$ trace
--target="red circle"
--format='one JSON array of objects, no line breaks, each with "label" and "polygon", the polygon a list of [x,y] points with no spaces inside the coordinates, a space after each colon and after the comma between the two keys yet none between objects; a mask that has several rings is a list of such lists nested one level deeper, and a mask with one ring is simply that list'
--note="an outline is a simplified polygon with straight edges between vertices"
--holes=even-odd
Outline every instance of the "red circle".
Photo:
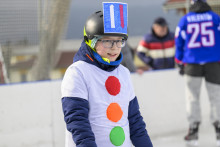
[{"label": "red circle", "polygon": [[121,85],[118,79],[119,78],[117,78],[113,76],[109,76],[105,83],[105,86],[109,94],[115,96],[120,92]]}]

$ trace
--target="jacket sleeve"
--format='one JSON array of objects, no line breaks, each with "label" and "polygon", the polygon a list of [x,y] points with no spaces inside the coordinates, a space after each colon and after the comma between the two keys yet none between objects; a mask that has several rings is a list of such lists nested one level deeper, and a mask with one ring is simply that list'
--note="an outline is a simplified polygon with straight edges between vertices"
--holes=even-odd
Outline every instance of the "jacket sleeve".
[{"label": "jacket sleeve", "polygon": [[176,29],[175,34],[175,43],[176,49],[175,56],[175,60],[177,63],[182,62],[184,54],[184,50],[186,35],[185,17],[182,17]]},{"label": "jacket sleeve", "polygon": [[137,54],[140,59],[146,64],[151,66],[152,68],[152,64],[153,60],[150,56],[145,56],[147,55],[143,52],[138,52]]},{"label": "jacket sleeve", "polygon": [[63,97],[62,100],[62,104],[64,116],[64,120],[65,120],[67,126],[67,130],[72,133],[72,136],[75,143],[77,147],[97,147],[95,140],[94,134],[92,131],[88,117],[89,111],[89,104],[87,100],[81,98],[73,97]]},{"label": "jacket sleeve", "polygon": [[220,16],[218,16],[218,29],[220,35]]},{"label": "jacket sleeve", "polygon": [[149,35],[145,35],[144,37],[140,42],[137,48],[137,54],[140,59],[146,64],[152,66],[153,58],[152,58],[148,55],[149,49],[149,45],[147,40],[148,36]]},{"label": "jacket sleeve", "polygon": [[130,131],[130,137],[132,142],[135,147],[153,147],[152,143],[146,129],[145,128],[146,126],[144,120],[143,122],[143,118],[140,113],[139,109],[139,105],[136,96],[134,99],[130,101],[129,105],[128,116]]}]

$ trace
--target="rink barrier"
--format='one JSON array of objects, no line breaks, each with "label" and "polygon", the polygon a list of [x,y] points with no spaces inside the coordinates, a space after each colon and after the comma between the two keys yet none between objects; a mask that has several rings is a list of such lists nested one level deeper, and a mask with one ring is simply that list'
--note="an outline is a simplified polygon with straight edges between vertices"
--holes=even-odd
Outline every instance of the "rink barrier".
[{"label": "rink barrier", "polygon": [[[20,83],[4,85],[0,85],[0,105],[1,103],[0,112],[0,146],[5,147],[9,147],[13,146],[20,147],[28,146],[35,147],[59,147],[64,146],[65,125],[61,105],[61,97],[60,88],[61,80],[56,80],[54,81],[45,81],[25,83]],[[132,80],[137,97],[139,101],[140,109],[141,113],[144,118],[148,132],[152,139],[158,137],[175,133],[187,130],[187,124],[185,107],[184,78],[178,74],[178,70],[165,70],[161,71],[156,71],[146,72],[142,75],[134,74],[131,75]],[[206,91],[203,83],[201,96],[202,102],[202,116],[204,120],[208,120],[209,116],[209,104]]]}]

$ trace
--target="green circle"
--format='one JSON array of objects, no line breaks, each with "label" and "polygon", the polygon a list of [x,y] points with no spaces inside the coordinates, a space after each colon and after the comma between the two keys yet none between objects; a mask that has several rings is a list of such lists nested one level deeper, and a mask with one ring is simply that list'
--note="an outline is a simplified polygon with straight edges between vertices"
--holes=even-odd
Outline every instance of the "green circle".
[{"label": "green circle", "polygon": [[125,139],[125,135],[124,131],[121,127],[117,126],[113,128],[110,133],[110,140],[113,145],[118,146],[122,145],[124,143]]}]

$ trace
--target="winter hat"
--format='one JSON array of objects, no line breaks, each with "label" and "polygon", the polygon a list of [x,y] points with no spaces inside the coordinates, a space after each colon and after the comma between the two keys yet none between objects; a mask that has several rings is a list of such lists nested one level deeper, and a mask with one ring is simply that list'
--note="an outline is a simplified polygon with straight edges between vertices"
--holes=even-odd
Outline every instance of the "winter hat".
[{"label": "winter hat", "polygon": [[159,17],[154,20],[154,24],[157,24],[161,26],[167,26],[168,25],[166,21],[163,17]]}]

